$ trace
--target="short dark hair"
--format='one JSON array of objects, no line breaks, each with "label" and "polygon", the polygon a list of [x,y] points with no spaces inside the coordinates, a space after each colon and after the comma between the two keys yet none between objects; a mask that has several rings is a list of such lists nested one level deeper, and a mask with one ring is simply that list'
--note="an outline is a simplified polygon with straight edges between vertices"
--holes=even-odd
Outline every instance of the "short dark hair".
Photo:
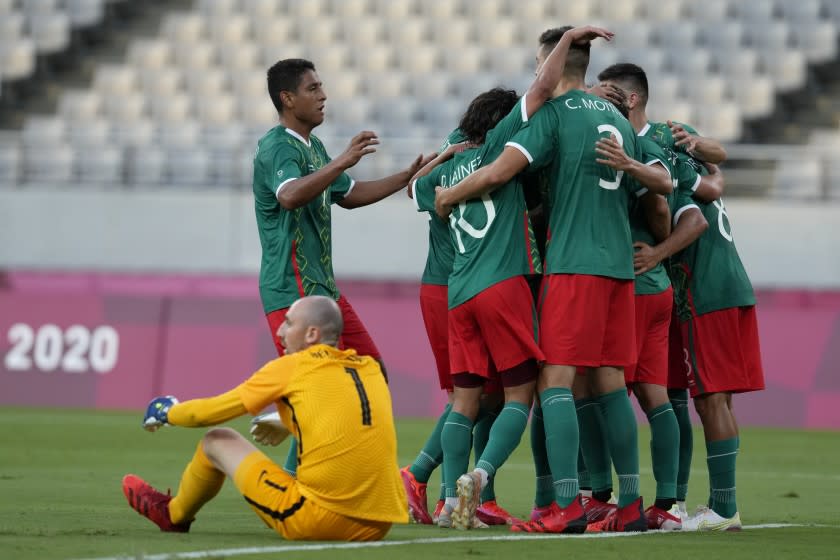
[{"label": "short dark hair", "polygon": [[459,124],[459,128],[469,143],[480,144],[484,142],[487,133],[514,108],[519,98],[516,91],[500,87],[496,87],[476,96],[470,103]]},{"label": "short dark hair", "polygon": [[624,62],[611,65],[599,73],[598,78],[599,81],[610,81],[619,82],[622,86],[622,88],[633,91],[642,97],[642,105],[646,104],[649,97],[648,80],[645,72],[639,65]]},{"label": "short dark hair", "polygon": [[[583,77],[586,73],[589,64],[591,44],[588,42],[584,44],[572,44],[568,52],[564,73]],[[539,36],[539,43],[546,57],[547,57],[557,44],[565,33],[574,28],[571,26],[564,26],[557,28],[552,28],[545,31]]]},{"label": "short dark hair", "polygon": [[299,86],[301,82],[303,74],[307,71],[315,71],[315,66],[311,61],[303,59],[293,59],[282,59],[270,67],[267,73],[267,88],[272,102],[279,113],[283,112],[283,106],[280,96],[280,91],[288,91],[295,92]]}]

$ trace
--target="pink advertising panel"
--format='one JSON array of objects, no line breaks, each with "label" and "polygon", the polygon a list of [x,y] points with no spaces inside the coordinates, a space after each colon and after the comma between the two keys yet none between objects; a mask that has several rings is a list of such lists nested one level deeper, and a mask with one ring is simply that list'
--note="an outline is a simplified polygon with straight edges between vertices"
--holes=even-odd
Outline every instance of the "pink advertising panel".
[{"label": "pink advertising panel", "polygon": [[[214,395],[232,387],[276,355],[257,292],[256,278],[24,272],[7,272],[0,285],[0,405],[89,407],[140,409],[156,394],[173,394],[183,399]],[[767,391],[736,396],[735,404],[740,424],[840,429],[840,378],[834,364],[840,363],[840,292],[759,291],[758,313]],[[418,284],[345,282],[339,284],[376,341],[388,368],[396,415],[403,416],[437,416],[447,400],[440,391],[417,300]]]}]

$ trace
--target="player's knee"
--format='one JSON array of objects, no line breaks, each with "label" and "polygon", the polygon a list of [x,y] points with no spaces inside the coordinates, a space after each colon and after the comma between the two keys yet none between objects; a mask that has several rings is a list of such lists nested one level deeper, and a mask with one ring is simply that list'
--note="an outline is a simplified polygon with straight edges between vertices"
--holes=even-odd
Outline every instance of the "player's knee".
[{"label": "player's knee", "polygon": [[694,403],[695,409],[701,419],[713,417],[723,409],[728,409],[726,394],[722,393],[712,393],[699,396],[694,399]]},{"label": "player's knee", "polygon": [[233,442],[244,438],[232,428],[222,427],[212,429],[207,432],[202,439],[203,450],[208,457],[216,455],[218,451]]}]

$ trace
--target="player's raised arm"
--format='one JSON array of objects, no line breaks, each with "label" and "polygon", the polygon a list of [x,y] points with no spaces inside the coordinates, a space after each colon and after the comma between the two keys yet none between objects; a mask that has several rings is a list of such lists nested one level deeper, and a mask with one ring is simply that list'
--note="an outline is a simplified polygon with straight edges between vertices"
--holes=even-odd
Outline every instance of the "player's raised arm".
[{"label": "player's raised arm", "polygon": [[648,228],[657,243],[664,241],[671,233],[671,215],[669,206],[667,200],[661,195],[649,191],[641,195],[640,201]]},{"label": "player's raised arm", "polygon": [[529,165],[529,161],[521,151],[511,147],[505,147],[504,151],[495,161],[471,174],[454,187],[447,189],[437,189],[435,200],[436,214],[445,219],[451,211],[452,206],[468,199],[479,197],[483,194],[507,182]]},{"label": "player's raised arm", "polygon": [[377,180],[357,182],[351,192],[337,204],[345,208],[355,208],[371,204],[383,199],[405,187],[413,176],[430,161],[435,158],[434,154],[426,156],[420,153],[408,168],[393,175]]},{"label": "player's raised arm", "polygon": [[704,202],[711,202],[718,199],[723,195],[725,184],[725,180],[723,174],[718,166],[707,162],[702,162],[710,174],[704,176],[700,176],[700,180],[695,186],[693,194],[695,198]]},{"label": "player's raised arm", "polygon": [[312,173],[290,181],[278,189],[276,197],[281,206],[289,211],[304,206],[322,193],[343,173],[349,168],[353,166],[364,156],[376,151],[375,145],[379,144],[378,138],[374,132],[364,131],[356,135],[342,154],[323,167]]},{"label": "player's raised arm", "polygon": [[618,171],[625,171],[652,192],[659,194],[670,194],[673,189],[673,183],[667,169],[662,164],[657,162],[647,165],[627,155],[623,148],[617,141],[613,135],[608,138],[597,140],[595,150],[601,157],[596,162],[610,167]]},{"label": "player's raised arm", "polygon": [[564,33],[538,70],[537,76],[525,94],[523,107],[529,119],[543,104],[554,96],[554,92],[561,80],[564,72],[569,50],[573,44],[584,45],[597,38],[603,38],[609,42],[615,34],[603,28],[592,26],[583,26],[570,29]]},{"label": "player's raised arm", "polygon": [[689,155],[698,159],[715,164],[719,164],[725,161],[727,157],[727,153],[720,142],[714,139],[691,133],[681,124],[668,120],[667,123],[671,130],[674,140],[676,146],[682,146]]}]

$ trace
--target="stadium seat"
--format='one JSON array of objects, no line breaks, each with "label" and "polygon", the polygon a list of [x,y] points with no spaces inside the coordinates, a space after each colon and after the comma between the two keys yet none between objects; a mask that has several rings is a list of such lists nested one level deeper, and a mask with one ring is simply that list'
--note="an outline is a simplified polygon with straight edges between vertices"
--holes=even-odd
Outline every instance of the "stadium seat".
[{"label": "stadium seat", "polygon": [[736,21],[721,21],[711,25],[699,25],[699,38],[701,42],[706,48],[722,52],[730,52],[739,49],[744,41],[744,32],[743,23]]},{"label": "stadium seat", "polygon": [[277,12],[280,7],[280,3],[275,0],[247,0],[241,3],[242,10],[250,17],[252,24],[256,24],[263,21],[285,21],[277,18]]},{"label": "stadium seat", "polygon": [[66,133],[69,144],[75,147],[82,146],[97,146],[108,145],[111,139],[111,124],[109,120],[100,118],[91,118],[82,120],[72,121],[68,121]]},{"label": "stadium seat", "polygon": [[439,73],[412,75],[409,78],[409,88],[412,96],[417,98],[436,97],[445,97],[453,93],[453,88],[452,86],[453,78],[447,74],[438,72]]},{"label": "stadium seat", "polygon": [[309,49],[309,57],[319,72],[325,76],[338,71],[343,71],[351,65],[351,55],[347,48],[339,44],[337,45],[313,47]]},{"label": "stadium seat", "polygon": [[761,65],[767,74],[771,76],[778,90],[783,92],[790,91],[805,84],[806,70],[806,62],[802,53],[795,50],[788,51],[762,51],[760,54]]},{"label": "stadium seat", "polygon": [[104,19],[105,11],[105,0],[64,0],[64,8],[68,15],[72,28],[86,28],[98,24]]},{"label": "stadium seat", "polygon": [[[666,64],[666,50],[662,48],[655,48],[645,47],[643,48],[634,48],[622,49],[617,58],[617,62],[630,62],[638,65],[644,69],[649,76],[649,83],[651,81],[650,76],[660,74]],[[600,67],[596,69],[600,72],[604,67]]]},{"label": "stadium seat", "polygon": [[[348,99],[358,95],[366,88],[376,91],[377,85],[368,77],[363,78],[359,73],[351,71],[349,72],[336,72],[322,78],[324,81],[324,89],[328,98],[328,103],[332,100]],[[263,90],[265,90],[265,84],[263,84]]]},{"label": "stadium seat", "polygon": [[18,12],[12,12],[10,13],[4,13],[0,14],[0,40],[4,43],[12,43],[25,35],[24,26],[25,20],[23,14]]},{"label": "stadium seat", "polygon": [[475,42],[474,29],[473,23],[469,19],[454,18],[452,19],[437,21],[432,27],[432,40],[437,47],[452,48],[460,48]]},{"label": "stadium seat", "polygon": [[485,49],[477,46],[463,46],[454,51],[445,48],[442,53],[443,68],[448,72],[457,76],[466,76],[474,74],[485,69],[484,59],[485,55]]},{"label": "stadium seat", "polygon": [[63,92],[58,104],[58,115],[68,120],[84,120],[97,118],[101,111],[101,99],[99,94],[91,90],[70,89]]},{"label": "stadium seat", "polygon": [[158,125],[155,144],[167,150],[174,149],[181,149],[199,144],[201,127],[195,120],[186,120],[179,122],[159,122]]},{"label": "stadium seat", "polygon": [[207,33],[208,37],[212,43],[220,46],[225,45],[238,44],[247,39],[250,35],[250,21],[247,15],[241,14],[228,14],[223,16],[215,16],[208,19],[207,26]]},{"label": "stadium seat", "polygon": [[766,76],[755,76],[750,79],[742,81],[733,87],[734,98],[740,109],[742,116],[749,119],[759,117],[768,116],[772,111],[775,104],[775,90],[772,80]]},{"label": "stadium seat", "polygon": [[44,146],[24,146],[24,173],[28,182],[48,184],[53,186],[70,183],[74,178],[74,153],[71,147],[62,144],[49,147],[49,157],[45,157]]},{"label": "stadium seat", "polygon": [[244,70],[235,70],[227,75],[232,90],[238,98],[247,97],[256,97],[263,96],[268,97],[267,90],[267,80],[265,70],[248,69]]},{"label": "stadium seat", "polygon": [[417,4],[416,0],[374,0],[373,9],[374,13],[388,22],[392,21],[407,22],[411,22],[414,18],[417,12]]},{"label": "stadium seat", "polygon": [[478,20],[476,26],[479,31],[477,44],[483,47],[492,48],[498,47],[513,48],[521,47],[522,43],[520,36],[520,27],[517,21],[502,19],[500,20]]},{"label": "stadium seat", "polygon": [[398,49],[408,47],[424,45],[430,39],[430,25],[424,20],[417,19],[396,23],[386,25],[386,31],[388,43],[398,45]]},{"label": "stadium seat", "polygon": [[427,74],[438,71],[442,63],[438,49],[431,45],[421,49],[399,49],[396,51],[398,67],[404,71],[419,74]]},{"label": "stadium seat", "polygon": [[712,22],[726,22],[731,17],[731,0],[705,0],[702,2],[687,2],[684,4],[685,18],[695,20],[699,23]]},{"label": "stadium seat", "polygon": [[127,58],[128,62],[140,68],[159,69],[165,66],[171,59],[171,50],[168,42],[163,39],[141,39],[132,42],[128,49]]},{"label": "stadium seat", "polygon": [[837,56],[838,25],[831,21],[824,21],[820,22],[796,23],[790,25],[794,44],[806,57],[809,61],[819,63],[829,61]]},{"label": "stadium seat", "polygon": [[137,72],[140,88],[144,94],[151,98],[155,96],[167,96],[175,94],[183,87],[183,72],[173,67],[165,67],[156,69],[144,68],[140,68]]},{"label": "stadium seat", "polygon": [[[240,97],[237,101],[237,112],[238,120],[247,126],[252,126],[259,127],[263,132],[275,124],[278,119],[278,115],[267,93],[254,98]],[[326,109],[329,111],[329,101]]]},{"label": "stadium seat", "polygon": [[759,59],[758,52],[750,48],[742,48],[734,50],[721,49],[713,51],[713,64],[721,74],[731,81],[743,80],[756,75],[759,67]]},{"label": "stadium seat", "polygon": [[421,15],[430,20],[438,22],[448,21],[464,16],[463,2],[460,0],[449,0],[441,2],[427,1],[422,1],[418,4]]},{"label": "stadium seat", "polygon": [[699,29],[696,23],[687,19],[686,21],[677,21],[658,23],[652,31],[652,35],[662,49],[679,48],[692,48],[698,41],[698,33]]},{"label": "stadium seat", "polygon": [[[817,23],[821,18],[822,4],[821,0],[789,0],[778,2],[778,8],[782,17],[787,21],[798,23]],[[828,1],[823,3],[830,5],[837,2]]]},{"label": "stadium seat", "polygon": [[216,48],[214,44],[208,41],[203,40],[196,42],[174,42],[170,43],[174,61],[177,67],[185,70],[200,69],[205,69],[210,67],[215,63],[216,57]]},{"label": "stadium seat", "polygon": [[383,99],[379,99],[373,109],[373,118],[380,122],[387,122],[394,125],[399,125],[408,126],[415,121],[419,119],[420,113],[417,101],[409,97],[401,97],[403,98]]},{"label": "stadium seat", "polygon": [[236,101],[235,97],[227,93],[219,93],[215,95],[200,95],[193,98],[193,105],[196,118],[202,123],[215,125],[231,123],[236,113]]},{"label": "stadium seat", "polygon": [[235,14],[237,9],[237,0],[198,0],[197,4],[200,12],[208,16],[222,16]]},{"label": "stadium seat", "polygon": [[36,15],[48,15],[60,11],[60,0],[25,0],[19,2],[25,14],[29,17]]},{"label": "stadium seat", "polygon": [[623,0],[619,2],[612,0],[588,0],[595,5],[594,14],[606,21],[617,22],[632,22],[637,21],[640,15],[639,4],[637,0]]},{"label": "stadium seat", "polygon": [[359,20],[349,19],[342,22],[342,34],[345,40],[357,50],[362,49],[366,47],[377,46],[383,42],[385,35],[385,26],[384,22],[378,19]]},{"label": "stadium seat", "polygon": [[761,21],[763,22],[750,21],[745,24],[744,29],[746,42],[754,48],[765,49],[776,51],[783,51],[789,49],[790,43],[790,29],[786,21]]},{"label": "stadium seat", "polygon": [[75,156],[79,180],[84,184],[90,183],[110,185],[119,185],[123,183],[123,155],[120,149],[110,145],[105,144],[101,145],[77,146]]},{"label": "stadium seat", "polygon": [[[548,18],[554,16],[551,9],[551,5],[542,0],[508,0],[507,5],[505,9],[512,19],[519,21],[546,22]],[[589,6],[589,2],[577,2],[570,6],[568,2],[562,5],[563,10],[569,8],[581,6],[586,10],[588,16]],[[562,16],[572,19],[573,14],[568,13]]]},{"label": "stadium seat", "polygon": [[163,183],[166,178],[166,156],[164,150],[158,147],[151,145],[146,145],[130,150],[127,155],[127,163],[126,167],[127,181],[131,184],[146,185]]},{"label": "stadium seat", "polygon": [[56,13],[42,13],[36,12],[29,14],[28,19],[29,35],[35,43],[35,47],[38,52],[42,54],[50,54],[58,52],[67,48],[70,42],[70,24],[69,19],[66,14],[58,12]]},{"label": "stadium seat", "polygon": [[271,18],[252,20],[254,32],[254,39],[256,43],[262,47],[274,47],[279,49],[293,41],[297,38],[295,22],[291,19]]},{"label": "stadium seat", "polygon": [[348,124],[356,126],[372,126],[373,101],[363,98],[354,98],[345,100],[334,106],[327,105],[327,118],[337,124]]},{"label": "stadium seat", "polygon": [[822,166],[817,158],[780,160],[776,169],[774,196],[782,198],[789,198],[801,200],[806,199],[816,200],[822,198]]},{"label": "stadium seat", "polygon": [[186,12],[177,12],[166,15],[161,25],[161,33],[163,37],[170,41],[177,41],[186,43],[195,42],[199,42],[205,38],[206,27],[205,20],[200,13]]},{"label": "stadium seat", "polygon": [[156,126],[150,119],[141,119],[132,122],[124,123],[117,121],[112,123],[110,135],[114,142],[118,145],[124,147],[131,147],[148,146],[153,145],[156,135]]},{"label": "stadium seat", "polygon": [[209,152],[202,148],[192,147],[182,147],[167,152],[166,166],[170,183],[175,186],[183,186],[187,185],[204,186],[211,182],[211,161]]},{"label": "stadium seat", "polygon": [[130,66],[119,64],[102,64],[96,67],[93,83],[94,89],[104,96],[116,96],[132,92],[136,90],[138,86],[138,79],[136,70]]},{"label": "stadium seat", "polygon": [[[422,122],[431,127],[436,127],[442,131],[450,131],[457,125],[465,111],[469,102],[451,98],[442,98],[438,99],[428,98],[421,102],[420,116]],[[473,97],[489,87],[472,93]]]},{"label": "stadium seat", "polygon": [[606,48],[622,49],[629,48],[636,48],[649,47],[651,43],[651,25],[646,22],[637,21],[631,22],[619,22],[618,20],[612,24],[610,29],[616,34]]},{"label": "stadium seat", "polygon": [[355,69],[363,74],[370,73],[376,73],[383,74],[388,72],[394,65],[393,51],[385,45],[378,44],[376,45],[360,46],[352,48],[350,59]]},{"label": "stadium seat", "polygon": [[244,41],[243,42],[220,45],[217,52],[219,64],[229,72],[257,68],[259,64],[260,52],[259,47],[250,42]]},{"label": "stadium seat", "polygon": [[680,21],[684,19],[683,8],[683,0],[669,0],[664,2],[661,0],[642,0],[640,4],[641,10],[644,15],[644,19],[649,21],[674,22]]},{"label": "stadium seat", "polygon": [[305,1],[294,1],[288,2],[286,7],[289,14],[295,17],[304,17],[312,20],[330,15],[329,4],[329,0],[307,0]]},{"label": "stadium seat", "polygon": [[763,0],[736,0],[731,2],[732,7],[736,16],[743,21],[752,22],[769,21],[773,19],[775,15],[775,7],[773,1]]},{"label": "stadium seat", "polygon": [[683,77],[681,95],[686,99],[696,106],[715,106],[721,103],[727,95],[727,82],[724,78],[706,73],[701,75]]},{"label": "stadium seat", "polygon": [[0,188],[7,188],[17,185],[20,181],[22,169],[22,157],[21,148],[18,142],[14,141],[0,141]]},{"label": "stadium seat", "polygon": [[366,95],[376,98],[385,99],[408,97],[406,96],[408,88],[407,77],[404,73],[392,70],[378,73],[373,73],[365,75]]},{"label": "stadium seat", "polygon": [[332,0],[329,3],[329,12],[343,19],[363,20],[367,18],[372,7],[369,0]]},{"label": "stadium seat", "polygon": [[704,76],[709,72],[711,65],[711,54],[708,50],[692,48],[677,48],[668,50],[667,61],[666,67],[673,73],[679,76],[688,77]]},{"label": "stadium seat", "polygon": [[723,142],[731,142],[737,140],[741,133],[741,116],[737,105],[732,102],[722,102],[714,106],[700,105],[694,105],[695,121],[697,129],[703,134],[717,139]]},{"label": "stadium seat", "polygon": [[227,88],[227,75],[225,71],[215,67],[204,69],[188,69],[183,72],[184,82],[187,92],[194,97],[217,94],[223,91]]},{"label": "stadium seat", "polygon": [[11,81],[27,77],[34,73],[35,65],[35,44],[29,39],[17,39],[12,42],[7,42],[0,39],[0,75],[4,80]]},{"label": "stadium seat", "polygon": [[[342,42],[341,29],[339,20],[327,17],[299,17],[295,20],[298,34],[307,45],[320,48],[338,46],[344,46]],[[301,2],[301,4],[306,4],[309,2]]]},{"label": "stadium seat", "polygon": [[[658,122],[665,122],[669,120],[687,123],[696,123],[693,108],[691,104],[683,100],[677,99],[669,102],[659,101],[654,105],[649,107],[648,113],[651,121]],[[701,135],[705,132],[701,130]]]},{"label": "stadium seat", "polygon": [[486,62],[487,70],[500,76],[521,75],[526,75],[533,74],[535,67],[535,49],[526,47],[516,46],[503,48],[483,49],[486,55]]},{"label": "stadium seat", "polygon": [[28,117],[24,123],[21,132],[21,139],[24,146],[34,146],[43,145],[50,146],[63,144],[66,136],[66,124],[63,119],[55,116],[42,116],[34,115]]},{"label": "stadium seat", "polygon": [[160,122],[174,123],[187,121],[192,113],[192,99],[189,94],[179,92],[165,96],[150,96],[147,103],[148,109],[148,113],[155,121]]},{"label": "stadium seat", "polygon": [[477,20],[489,20],[491,21],[503,18],[506,15],[507,7],[505,0],[484,0],[476,1],[474,0],[465,2],[465,13],[470,19]]}]

